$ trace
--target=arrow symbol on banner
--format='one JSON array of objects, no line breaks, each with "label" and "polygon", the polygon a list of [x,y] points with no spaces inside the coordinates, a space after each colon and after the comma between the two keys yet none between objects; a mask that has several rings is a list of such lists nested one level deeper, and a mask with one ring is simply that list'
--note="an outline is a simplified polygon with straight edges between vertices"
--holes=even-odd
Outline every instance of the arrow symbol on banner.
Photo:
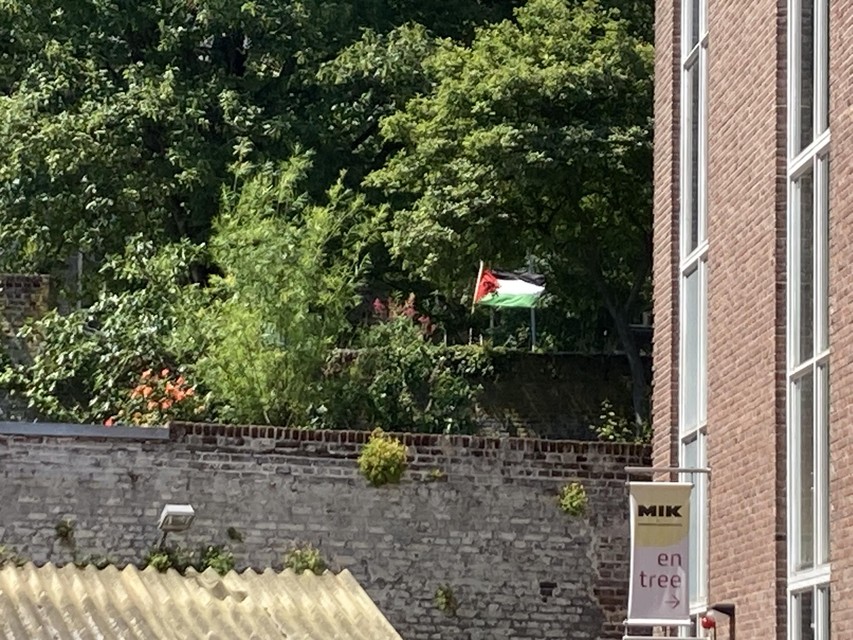
[{"label": "arrow symbol on banner", "polygon": [[679,606],[680,602],[676,594],[673,593],[670,599],[664,602],[667,604],[670,604],[673,609],[677,608]]}]

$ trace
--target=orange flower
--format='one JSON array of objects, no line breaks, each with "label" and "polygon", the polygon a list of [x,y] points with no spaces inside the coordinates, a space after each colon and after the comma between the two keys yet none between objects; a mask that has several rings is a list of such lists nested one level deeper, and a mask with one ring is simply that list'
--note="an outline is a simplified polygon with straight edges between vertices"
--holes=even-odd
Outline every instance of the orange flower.
[{"label": "orange flower", "polygon": [[146,380],[152,375],[152,371],[153,370],[149,369],[144,371],[141,375],[141,380]]},{"label": "orange flower", "polygon": [[180,389],[175,388],[173,395],[175,402],[179,402],[183,401],[186,395],[186,392]]},{"label": "orange flower", "polygon": [[173,401],[170,399],[165,399],[160,402],[160,407],[163,411],[167,410],[172,407]]},{"label": "orange flower", "polygon": [[194,387],[190,387],[184,392],[184,396],[191,397],[195,395],[195,389]]},{"label": "orange flower", "polygon": [[144,385],[139,385],[133,389],[131,393],[131,398],[136,398],[142,396],[143,392]]},{"label": "orange flower", "polygon": [[115,425],[114,417],[109,417],[104,421],[104,425],[107,427],[111,427]]},{"label": "orange flower", "polygon": [[186,381],[184,377],[183,376],[179,376],[176,380],[176,384],[177,386],[181,386],[185,385]]},{"label": "orange flower", "polygon": [[170,375],[170,371],[168,368],[165,368],[160,372],[160,376],[166,378],[164,377],[168,377]]},{"label": "orange flower", "polygon": [[141,391],[141,395],[145,398],[147,398],[151,395],[153,391],[152,387],[146,385],[146,386],[143,387]]},{"label": "orange flower", "polygon": [[147,404],[148,411],[156,409],[158,407],[158,403],[157,402],[153,400],[149,400]]}]

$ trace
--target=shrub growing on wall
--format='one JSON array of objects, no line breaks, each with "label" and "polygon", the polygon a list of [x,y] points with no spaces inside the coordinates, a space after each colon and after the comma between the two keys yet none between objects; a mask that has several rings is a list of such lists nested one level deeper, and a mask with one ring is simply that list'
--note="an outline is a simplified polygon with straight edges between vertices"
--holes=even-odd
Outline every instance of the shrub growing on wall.
[{"label": "shrub growing on wall", "polygon": [[369,441],[364,446],[358,459],[359,470],[373,486],[379,486],[391,483],[398,483],[407,466],[407,448],[398,440],[384,433],[381,429],[376,428],[372,433]]},{"label": "shrub growing on wall", "polygon": [[586,511],[588,503],[588,499],[584,486],[579,482],[572,482],[562,487],[559,493],[559,505],[561,510],[565,513],[571,516],[582,516]]},{"label": "shrub growing on wall", "polygon": [[322,575],[328,566],[317,548],[310,544],[308,545],[294,547],[287,552],[284,557],[284,566],[292,570],[298,574],[309,571],[317,575]]}]

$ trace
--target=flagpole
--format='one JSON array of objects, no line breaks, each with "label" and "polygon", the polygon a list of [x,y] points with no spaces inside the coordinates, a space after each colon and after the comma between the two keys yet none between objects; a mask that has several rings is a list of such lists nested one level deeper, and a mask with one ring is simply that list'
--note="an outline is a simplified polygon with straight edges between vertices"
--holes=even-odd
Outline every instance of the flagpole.
[{"label": "flagpole", "polygon": [[[535,351],[536,345],[536,319],[535,306],[530,306],[531,346],[531,351]],[[528,253],[528,272],[533,274],[533,256]]]},{"label": "flagpole", "polygon": [[471,314],[473,314],[475,308],[477,291],[481,280],[484,268],[484,264],[482,260],[480,260],[479,265],[478,275],[475,284],[475,288],[474,292],[472,296],[472,301]]}]

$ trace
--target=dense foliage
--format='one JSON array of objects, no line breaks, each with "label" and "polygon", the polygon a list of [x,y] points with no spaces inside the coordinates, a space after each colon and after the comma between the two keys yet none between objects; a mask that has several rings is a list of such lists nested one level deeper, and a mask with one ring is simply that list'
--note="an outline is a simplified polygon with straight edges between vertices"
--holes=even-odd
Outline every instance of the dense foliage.
[{"label": "dense foliage", "polygon": [[553,349],[620,349],[631,363],[636,425],[646,417],[646,383],[640,348],[630,327],[648,305],[651,166],[651,0],[348,1],[84,0],[76,3],[0,1],[0,271],[50,273],[65,305],[25,329],[32,360],[14,363],[0,356],[0,385],[25,398],[37,415],[55,420],[149,425],[180,418],[317,426],[374,426],[435,432],[466,432],[473,428],[478,376],[488,372],[488,357],[475,347],[459,348],[472,335],[523,347],[528,314],[504,312],[493,318],[469,308],[478,261],[519,268],[530,259],[548,276],[548,305],[539,315],[540,344]]}]

